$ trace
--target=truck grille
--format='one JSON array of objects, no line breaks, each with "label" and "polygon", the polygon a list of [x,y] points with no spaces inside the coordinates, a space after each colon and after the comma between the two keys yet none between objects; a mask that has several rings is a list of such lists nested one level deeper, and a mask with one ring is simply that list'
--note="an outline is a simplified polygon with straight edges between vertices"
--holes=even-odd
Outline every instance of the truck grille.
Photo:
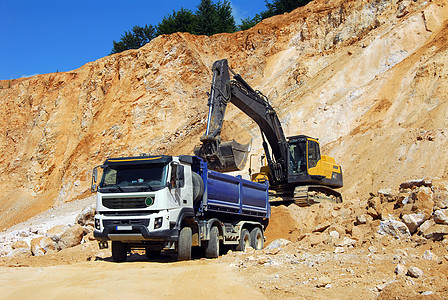
[{"label": "truck grille", "polygon": [[150,221],[149,219],[129,219],[127,220],[103,220],[103,226],[107,227],[110,226],[130,225],[142,225],[148,228]]},{"label": "truck grille", "polygon": [[142,208],[146,208],[147,206],[145,202],[146,197],[134,197],[132,198],[104,198],[103,197],[102,202],[104,206],[110,209],[127,209]]}]

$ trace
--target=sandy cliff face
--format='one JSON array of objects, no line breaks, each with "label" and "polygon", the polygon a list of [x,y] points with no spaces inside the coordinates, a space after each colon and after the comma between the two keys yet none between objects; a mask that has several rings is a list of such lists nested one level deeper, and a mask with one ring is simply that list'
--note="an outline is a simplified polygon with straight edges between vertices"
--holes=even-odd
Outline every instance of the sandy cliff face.
[{"label": "sandy cliff face", "polygon": [[[3,112],[0,116],[0,204],[0,229],[22,221],[53,205],[87,196],[89,192],[91,168],[99,164],[107,157],[131,155],[142,153],[189,154],[205,129],[207,93],[210,87],[211,66],[216,59],[228,58],[232,68],[242,75],[252,86],[268,96],[279,115],[287,135],[306,134],[319,137],[325,152],[333,156],[343,167],[345,179],[344,195],[348,201],[382,187],[394,187],[406,179],[418,177],[447,177],[448,159],[444,150],[448,140],[448,88],[446,84],[448,75],[448,4],[441,0],[429,1],[326,1],[316,0],[307,6],[291,13],[265,20],[248,31],[204,37],[180,33],[159,37],[140,49],[106,57],[70,72],[42,75],[12,81],[10,89],[7,82],[1,82],[0,99]],[[254,154],[261,148],[258,127],[242,113],[229,106],[223,137],[252,138]]]}]

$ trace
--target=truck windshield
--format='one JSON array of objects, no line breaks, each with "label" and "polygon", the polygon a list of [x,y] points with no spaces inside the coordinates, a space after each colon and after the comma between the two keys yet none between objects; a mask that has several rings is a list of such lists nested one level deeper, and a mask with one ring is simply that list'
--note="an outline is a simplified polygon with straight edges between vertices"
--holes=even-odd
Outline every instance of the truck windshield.
[{"label": "truck windshield", "polygon": [[99,192],[127,192],[150,191],[154,191],[162,189],[166,184],[166,180],[167,164],[147,164],[145,165],[125,165],[109,166],[104,169],[103,175],[99,187]]}]

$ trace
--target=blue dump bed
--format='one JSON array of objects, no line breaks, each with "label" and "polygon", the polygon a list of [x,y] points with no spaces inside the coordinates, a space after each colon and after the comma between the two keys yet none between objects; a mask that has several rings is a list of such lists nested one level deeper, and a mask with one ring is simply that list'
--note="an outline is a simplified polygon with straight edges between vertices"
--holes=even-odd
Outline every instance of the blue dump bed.
[{"label": "blue dump bed", "polygon": [[206,169],[202,177],[205,184],[204,197],[201,209],[204,212],[215,212],[232,214],[236,214],[242,216],[249,216],[257,218],[270,218],[270,205],[268,199],[268,183],[262,184],[243,179],[241,176],[233,176]]}]

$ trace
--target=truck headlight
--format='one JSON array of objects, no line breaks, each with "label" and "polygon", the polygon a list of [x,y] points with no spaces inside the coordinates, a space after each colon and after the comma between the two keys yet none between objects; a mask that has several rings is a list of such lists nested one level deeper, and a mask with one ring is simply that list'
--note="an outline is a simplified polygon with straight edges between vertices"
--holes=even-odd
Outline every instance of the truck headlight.
[{"label": "truck headlight", "polygon": [[100,220],[96,218],[95,219],[94,223],[95,225],[95,229],[100,230]]},{"label": "truck headlight", "polygon": [[163,219],[163,217],[157,217],[159,218],[155,218],[154,223],[154,229],[157,229],[162,227]]}]

